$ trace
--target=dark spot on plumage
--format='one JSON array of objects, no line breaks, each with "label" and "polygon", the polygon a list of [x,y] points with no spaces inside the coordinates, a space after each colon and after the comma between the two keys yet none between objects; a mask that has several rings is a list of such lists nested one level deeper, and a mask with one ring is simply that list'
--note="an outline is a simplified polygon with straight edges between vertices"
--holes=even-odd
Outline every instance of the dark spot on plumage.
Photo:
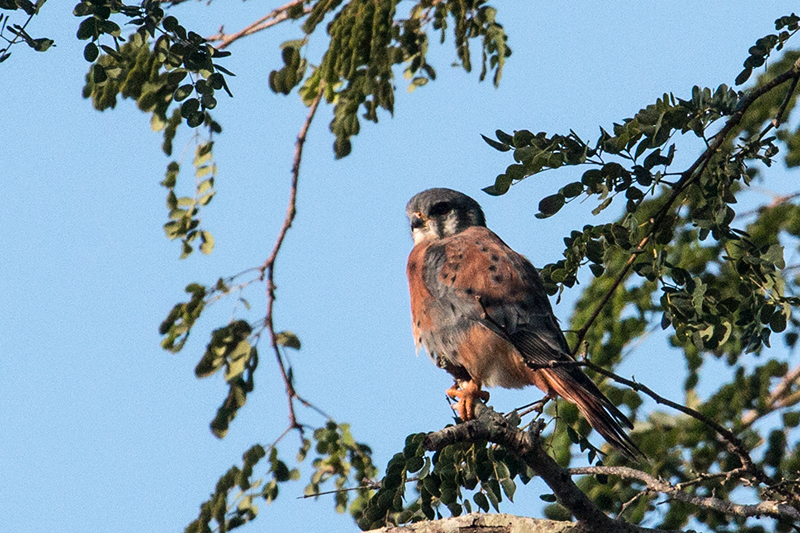
[{"label": "dark spot on plumage", "polygon": [[416,322],[416,327],[420,328],[419,327],[421,326],[421,322],[422,321],[418,320]]},{"label": "dark spot on plumage", "polygon": [[458,270],[460,265],[458,263],[454,263],[451,268],[455,271],[457,271]]},{"label": "dark spot on plumage", "polygon": [[488,270],[493,272],[497,270],[497,269],[496,265],[490,265],[488,268]]},{"label": "dark spot on plumage", "polygon": [[481,241],[475,241],[475,244],[478,246],[482,246],[482,245]]},{"label": "dark spot on plumage", "polygon": [[474,289],[470,288],[468,288],[464,290],[465,294],[471,296],[475,293]]},{"label": "dark spot on plumage", "polygon": [[481,246],[481,252],[485,253],[489,251],[488,250],[485,246]]},{"label": "dark spot on plumage", "polygon": [[422,343],[422,338],[420,335],[417,339],[417,343],[420,344]]},{"label": "dark spot on plumage", "polygon": [[456,310],[456,309],[455,305],[452,303],[450,304],[451,310],[454,314]]},{"label": "dark spot on plumage", "polygon": [[451,278],[451,282],[453,282],[453,284],[456,280],[456,274],[453,274]]},{"label": "dark spot on plumage", "polygon": [[495,255],[497,254],[492,254],[491,256],[491,260],[495,262],[497,262],[499,260],[499,256]]},{"label": "dark spot on plumage", "polygon": [[501,275],[495,275],[494,277],[493,275],[493,280],[497,283],[501,283],[503,280],[503,276]]},{"label": "dark spot on plumage", "polygon": [[417,268],[417,263],[415,262],[410,262],[408,266],[408,272],[412,274],[416,272]]}]

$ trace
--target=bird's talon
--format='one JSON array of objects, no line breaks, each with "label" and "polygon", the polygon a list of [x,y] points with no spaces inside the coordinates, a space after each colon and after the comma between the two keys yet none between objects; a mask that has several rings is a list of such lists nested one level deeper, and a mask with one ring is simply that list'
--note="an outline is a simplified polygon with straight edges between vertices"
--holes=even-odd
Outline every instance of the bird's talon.
[{"label": "bird's talon", "polygon": [[446,391],[447,396],[459,399],[452,407],[457,412],[462,421],[467,421],[475,418],[475,412],[476,400],[488,401],[490,396],[488,392],[482,390],[479,384],[473,381],[468,381],[462,387],[456,384]]}]

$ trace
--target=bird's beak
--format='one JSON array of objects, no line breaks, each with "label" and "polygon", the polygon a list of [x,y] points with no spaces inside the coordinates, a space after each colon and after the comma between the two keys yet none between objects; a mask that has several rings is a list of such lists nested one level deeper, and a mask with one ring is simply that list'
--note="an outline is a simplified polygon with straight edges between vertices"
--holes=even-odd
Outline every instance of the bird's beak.
[{"label": "bird's beak", "polygon": [[413,213],[410,218],[410,222],[412,231],[420,228],[424,227],[426,223],[425,217],[420,213]]}]

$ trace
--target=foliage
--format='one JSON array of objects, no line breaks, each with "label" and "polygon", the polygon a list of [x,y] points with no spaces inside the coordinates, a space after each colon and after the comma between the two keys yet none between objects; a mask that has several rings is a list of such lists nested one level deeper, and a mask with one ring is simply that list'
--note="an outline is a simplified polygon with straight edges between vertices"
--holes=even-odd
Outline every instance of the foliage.
[{"label": "foliage", "polygon": [[[26,28],[34,16],[38,15],[46,0],[36,0],[36,4],[28,0],[0,0],[0,9],[7,11],[22,12],[28,17],[23,24],[8,24],[12,19],[11,15],[0,13],[0,37],[6,44],[0,50],[0,63],[6,61],[11,55],[10,47],[23,41],[36,52],[44,52],[54,45],[54,40],[44,37],[35,38],[29,34]],[[9,38],[6,33],[12,33],[13,37]]]},{"label": "foliage", "polygon": [[[442,518],[441,507],[446,507],[452,516],[459,516],[465,511],[481,510],[487,512],[492,508],[497,511],[504,495],[512,502],[516,488],[515,478],[519,477],[526,485],[535,474],[525,463],[503,449],[490,447],[483,441],[450,445],[443,450],[427,457],[423,444],[426,434],[420,433],[407,436],[404,452],[395,454],[386,467],[386,473],[379,489],[369,501],[363,512],[355,515],[359,526],[364,530],[383,527],[388,524],[400,524]],[[410,482],[416,482],[415,491],[419,497],[407,504],[405,485]],[[466,490],[472,493],[471,499],[465,495]]]},{"label": "foliage", "polygon": [[[261,498],[269,504],[278,497],[281,483],[299,480],[301,475],[297,468],[290,468],[284,460],[280,459],[277,442],[266,448],[257,444],[244,453],[241,467],[233,466],[219,479],[214,492],[207,501],[201,504],[199,517],[187,526],[186,533],[198,533],[210,530],[210,522],[216,522],[216,531],[225,532],[243,525],[256,517],[259,509],[256,501]],[[355,442],[347,425],[329,421],[325,426],[313,431],[314,446],[311,440],[304,438],[296,458],[297,463],[302,463],[313,448],[316,456],[312,463],[315,472],[305,490],[306,495],[313,496],[319,493],[321,485],[331,480],[337,489],[343,489],[349,478],[366,479],[374,477],[377,472],[370,459],[371,450],[366,445]],[[364,503],[371,491],[361,487],[350,507],[355,514]],[[266,457],[269,464],[266,473],[270,479],[251,479],[255,468]],[[340,490],[335,493],[336,508],[338,512],[344,512],[348,503],[348,492]]]}]

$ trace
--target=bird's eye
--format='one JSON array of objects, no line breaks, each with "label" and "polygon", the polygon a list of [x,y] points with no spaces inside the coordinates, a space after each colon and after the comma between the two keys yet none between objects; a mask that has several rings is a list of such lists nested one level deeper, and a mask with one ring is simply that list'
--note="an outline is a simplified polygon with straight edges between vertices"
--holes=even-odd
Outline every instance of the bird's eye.
[{"label": "bird's eye", "polygon": [[438,217],[446,214],[452,209],[452,205],[448,202],[440,202],[433,205],[429,211],[429,217]]}]

